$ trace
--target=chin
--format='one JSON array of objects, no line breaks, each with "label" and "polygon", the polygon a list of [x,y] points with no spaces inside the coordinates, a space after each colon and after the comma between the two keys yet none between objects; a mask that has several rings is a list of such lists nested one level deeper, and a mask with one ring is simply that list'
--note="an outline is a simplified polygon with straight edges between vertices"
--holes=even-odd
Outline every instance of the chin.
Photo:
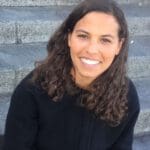
[{"label": "chin", "polygon": [[83,73],[82,76],[86,78],[90,78],[94,80],[95,79],[99,76],[101,75],[99,74],[93,74],[90,72],[91,73],[85,72],[87,73]]}]

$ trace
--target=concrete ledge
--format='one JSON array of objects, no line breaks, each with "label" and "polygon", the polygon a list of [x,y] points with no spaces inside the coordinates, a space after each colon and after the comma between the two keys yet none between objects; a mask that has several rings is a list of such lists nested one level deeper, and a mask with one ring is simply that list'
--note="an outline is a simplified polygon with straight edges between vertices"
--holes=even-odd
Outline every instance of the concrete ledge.
[{"label": "concrete ledge", "polygon": [[[39,0],[33,0],[35,1],[31,0],[6,0],[8,1],[4,0],[0,0],[0,6],[41,6],[56,5],[74,5],[84,0],[43,0],[45,1]],[[123,4],[128,4],[137,3],[141,5],[142,4],[148,4],[149,2],[149,0],[117,0],[118,3]]]},{"label": "concrete ledge", "polygon": [[83,0],[42,0],[44,1],[40,0],[33,0],[35,1],[31,0],[6,0],[8,1],[4,0],[0,0],[0,6],[41,6],[56,5],[74,5],[82,1]]}]

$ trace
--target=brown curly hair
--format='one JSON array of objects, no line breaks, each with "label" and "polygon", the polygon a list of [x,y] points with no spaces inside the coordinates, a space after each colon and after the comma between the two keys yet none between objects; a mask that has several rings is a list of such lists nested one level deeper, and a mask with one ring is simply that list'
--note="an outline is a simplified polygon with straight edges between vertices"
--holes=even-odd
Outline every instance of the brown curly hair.
[{"label": "brown curly hair", "polygon": [[[127,94],[128,92],[128,80],[126,76],[126,64],[128,52],[128,29],[127,25],[126,20],[122,11],[114,1],[110,0],[85,0],[78,5],[56,31],[50,39],[47,46],[48,55],[44,61],[38,62],[37,66],[34,71],[33,81],[41,86],[46,91],[53,101],[60,101],[66,91],[70,94],[74,95],[79,92],[80,97],[78,100],[78,104],[88,110],[93,112],[94,116],[99,119],[106,121],[109,125],[114,126],[119,125],[123,118],[126,116],[128,108]],[[90,91],[83,90],[76,86],[70,73],[72,66],[72,61],[70,56],[70,52],[67,41],[68,41],[68,34],[72,32],[76,23],[80,20],[83,16],[92,11],[96,11],[105,13],[113,15],[116,19],[120,27],[118,34],[119,39],[124,41],[120,53],[115,58],[110,67],[102,74],[92,82],[89,86]]]}]

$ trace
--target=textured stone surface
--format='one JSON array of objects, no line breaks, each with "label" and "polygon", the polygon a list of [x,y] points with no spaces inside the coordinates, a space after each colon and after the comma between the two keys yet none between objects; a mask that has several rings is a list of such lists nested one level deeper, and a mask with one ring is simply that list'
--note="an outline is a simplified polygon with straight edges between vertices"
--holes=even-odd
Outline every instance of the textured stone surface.
[{"label": "textured stone surface", "polygon": [[[55,5],[73,5],[78,3],[84,0],[6,0],[8,1],[4,0],[0,0],[0,6],[40,6]],[[136,3],[140,5],[144,4],[148,4],[149,2],[149,0],[116,0],[118,3],[123,4],[127,4]]]},{"label": "textured stone surface", "polygon": [[18,41],[22,42],[22,43],[39,42],[43,42],[48,41],[49,38],[55,30],[60,23],[60,21],[43,21],[45,22],[39,21],[33,21],[35,22],[29,21],[31,22],[27,21],[29,22],[21,22],[17,24],[18,32]]},{"label": "textured stone surface", "polygon": [[19,81],[29,72],[34,68],[34,62],[39,60],[43,59],[46,54],[46,43],[38,44],[32,44],[24,45],[26,44],[18,45],[1,45],[0,48],[0,93],[7,93],[13,91],[14,88]]},{"label": "textured stone surface", "polygon": [[[21,80],[31,71],[32,71],[34,67],[32,66],[27,67],[29,68],[22,68],[16,71],[16,81],[14,86],[16,87]],[[33,64],[32,63],[32,65],[33,65]]]},{"label": "textured stone surface", "polygon": [[0,68],[0,93],[7,93],[11,92],[14,88],[15,80],[15,71],[12,69],[8,69],[10,68],[6,69],[5,67],[5,69],[1,67]]},{"label": "textured stone surface", "polygon": [[[6,22],[4,23],[0,23],[0,43],[15,43],[15,42],[19,43],[24,42],[22,43],[38,42],[47,41],[48,40],[50,36],[60,24],[73,8],[68,6],[53,6],[49,7],[2,7],[0,10],[0,22]],[[146,6],[142,6],[140,7],[135,5],[131,5],[129,10],[128,5],[123,5],[122,8],[124,9],[129,25],[129,29],[132,36],[135,35],[146,35],[150,35],[150,14],[149,7],[150,5]],[[139,13],[142,11],[144,13]]]},{"label": "textured stone surface", "polygon": [[15,70],[18,69],[18,70],[24,68],[30,68],[30,65],[33,69],[34,65],[34,61],[40,60],[41,59],[45,56],[47,52],[46,51],[46,43],[31,43],[29,44],[17,44],[19,45],[14,44],[0,45],[0,64],[5,64],[1,67],[8,69],[5,67],[7,67],[11,68]]},{"label": "textured stone surface", "polygon": [[141,78],[134,80],[133,80],[136,86],[139,97],[139,98],[142,103],[140,103],[141,107],[141,111],[137,122],[135,130],[135,134],[143,134],[149,132],[150,132],[150,77],[148,78]]},{"label": "textured stone surface", "polygon": [[0,5],[3,6],[41,6],[56,5],[73,5],[78,3],[82,0],[6,0],[8,1],[4,0],[0,0]]},{"label": "textured stone surface", "polygon": [[134,57],[145,56],[150,56],[150,49],[149,51],[150,47],[150,36],[137,36],[135,37],[130,37],[129,44],[129,55]]},{"label": "textured stone surface", "polygon": [[130,4],[135,3],[139,5],[140,6],[144,4],[149,4],[150,2],[149,0],[116,0],[118,3],[123,4]]},{"label": "textured stone surface", "polygon": [[[15,43],[16,39],[16,32],[15,23],[13,22],[8,22],[1,20],[0,21],[0,43]],[[1,13],[0,15],[1,17]]]},{"label": "textured stone surface", "polygon": [[142,35],[146,35],[144,36],[149,35],[150,35],[150,17],[135,17],[131,18],[128,18],[129,31],[132,36],[137,35],[135,36]]},{"label": "textured stone surface", "polygon": [[125,14],[126,16],[139,17],[146,17],[147,16],[148,18],[150,11],[149,13],[150,2],[149,0],[149,4],[145,5],[130,4],[129,6],[129,4],[125,4],[121,5],[120,6]]},{"label": "textured stone surface", "polygon": [[[150,109],[143,109],[145,110],[141,110],[138,120],[135,127],[135,134],[142,135],[147,134],[145,133],[150,132]],[[150,102],[150,99],[149,100]]]},{"label": "textured stone surface", "polygon": [[150,91],[149,93],[150,89],[150,77],[147,79],[141,79],[141,82],[140,80],[135,81],[135,83],[138,93],[139,97],[141,104],[140,102],[141,107],[141,111],[137,122],[136,125],[135,130],[135,134],[139,134],[140,135],[144,134],[148,132],[150,132]]},{"label": "textured stone surface", "polygon": [[133,78],[137,78],[148,77],[150,76],[150,57],[148,56],[141,56],[137,57],[129,57],[128,62],[128,75]]},{"label": "textured stone surface", "polygon": [[142,101],[144,103],[141,103],[141,107],[145,109],[146,110],[148,110],[150,107],[150,77],[146,78],[142,78],[132,79],[134,82],[136,86],[138,93],[139,97]]},{"label": "textured stone surface", "polygon": [[148,135],[143,136],[135,138],[134,137],[133,150],[149,150],[150,148],[150,134]]},{"label": "textured stone surface", "polygon": [[8,110],[10,103],[10,96],[2,95],[0,95],[0,134],[1,136],[4,132],[6,118]]}]

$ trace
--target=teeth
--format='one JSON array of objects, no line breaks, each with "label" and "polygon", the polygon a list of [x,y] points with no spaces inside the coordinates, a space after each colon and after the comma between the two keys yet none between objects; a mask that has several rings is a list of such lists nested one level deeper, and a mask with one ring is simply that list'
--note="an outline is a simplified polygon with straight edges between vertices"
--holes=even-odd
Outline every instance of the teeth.
[{"label": "teeth", "polygon": [[81,58],[81,61],[84,63],[91,65],[95,65],[101,63],[99,61],[87,59],[85,58]]}]

